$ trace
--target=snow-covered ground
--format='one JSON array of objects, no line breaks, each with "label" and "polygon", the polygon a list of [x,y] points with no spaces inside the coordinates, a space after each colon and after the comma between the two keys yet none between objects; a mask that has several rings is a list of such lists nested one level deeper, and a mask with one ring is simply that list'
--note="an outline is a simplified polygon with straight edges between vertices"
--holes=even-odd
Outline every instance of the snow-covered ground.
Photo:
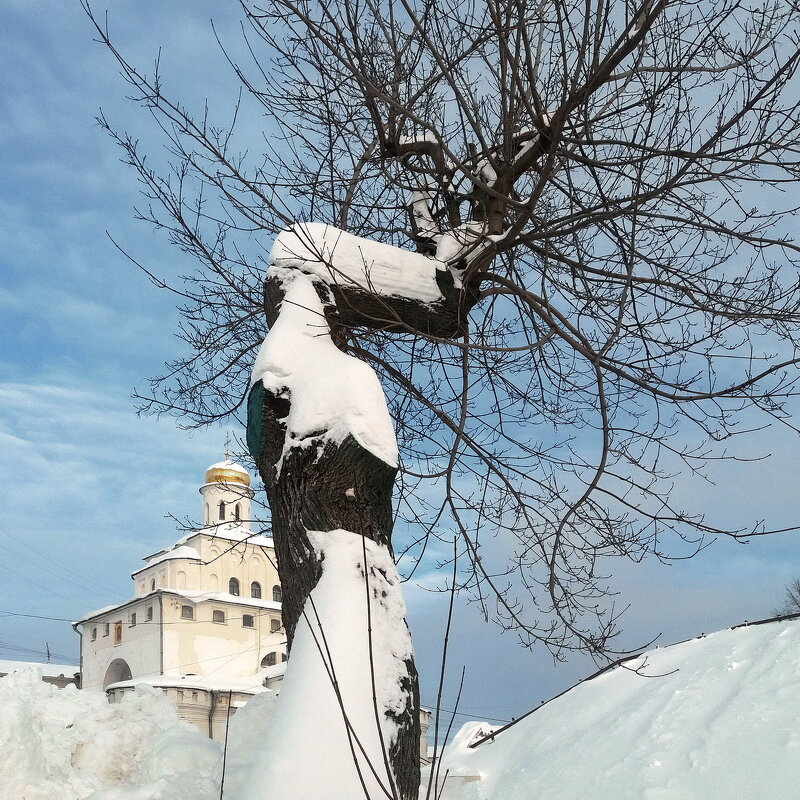
[{"label": "snow-covered ground", "polygon": [[[793,800],[800,797],[800,618],[728,630],[651,652],[581,684],[474,748],[468,746],[490,728],[482,723],[465,724],[443,758],[439,779],[447,775],[442,797],[451,800],[702,800]],[[0,800],[218,800],[223,748],[177,718],[173,706],[155,689],[143,685],[119,704],[108,705],[103,694],[43,684],[37,671],[29,669],[0,679]],[[225,798],[236,800],[245,795],[252,762],[263,755],[276,695],[267,691],[242,708],[231,722],[225,778]],[[336,797],[324,769],[303,778],[317,778],[325,797]],[[340,800],[355,800],[349,787]],[[315,748],[325,747],[325,738],[316,738]]]},{"label": "snow-covered ground", "polygon": [[469,747],[488,726],[470,722],[464,726],[445,754],[439,772],[440,781],[448,774],[442,798],[456,800],[625,800],[793,800],[800,797],[800,619],[793,619],[726,630],[676,645],[658,649],[577,686],[476,747]]}]

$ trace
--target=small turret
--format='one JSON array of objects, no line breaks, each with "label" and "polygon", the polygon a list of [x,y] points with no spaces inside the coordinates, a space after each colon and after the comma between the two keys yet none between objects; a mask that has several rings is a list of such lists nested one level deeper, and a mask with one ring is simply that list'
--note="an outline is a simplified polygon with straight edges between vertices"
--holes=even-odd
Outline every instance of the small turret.
[{"label": "small turret", "polygon": [[206,471],[203,485],[199,490],[203,497],[204,505],[203,519],[205,526],[216,525],[223,523],[238,523],[249,528],[250,512],[250,501],[253,493],[250,487],[250,476],[245,468],[233,462],[227,455],[225,461],[211,465]]}]

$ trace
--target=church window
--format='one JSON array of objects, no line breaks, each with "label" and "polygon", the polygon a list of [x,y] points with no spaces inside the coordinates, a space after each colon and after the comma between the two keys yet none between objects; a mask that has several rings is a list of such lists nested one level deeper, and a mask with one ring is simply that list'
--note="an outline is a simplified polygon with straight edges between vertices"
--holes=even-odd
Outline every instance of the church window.
[{"label": "church window", "polygon": [[209,506],[206,502],[205,507],[205,520],[206,524],[210,523],[210,513]]},{"label": "church window", "polygon": [[181,619],[191,620],[194,618],[193,613],[193,607],[189,605],[181,605]]},{"label": "church window", "polygon": [[229,581],[229,594],[237,596],[241,595],[240,594],[240,585],[238,579],[232,577]]},{"label": "church window", "polygon": [[91,631],[91,639],[92,641],[96,640],[97,636],[97,628],[93,627]]},{"label": "church window", "polygon": [[225,612],[221,610],[213,610],[212,615],[212,621],[215,623],[225,623]]},{"label": "church window", "polygon": [[240,504],[237,503],[235,506],[234,513],[234,519],[237,521],[241,520],[240,519]]},{"label": "church window", "polygon": [[114,644],[117,645],[122,643],[122,631],[123,627],[121,621],[119,621],[114,624]]},{"label": "church window", "polygon": [[282,662],[286,662],[287,661],[287,657],[286,653],[283,653],[281,658]]},{"label": "church window", "polygon": [[156,583],[155,578],[152,578],[150,584],[150,591],[154,591],[156,587]]},{"label": "church window", "polygon": [[146,610],[146,621],[152,621],[153,619],[153,606],[148,606]]},{"label": "church window", "polygon": [[132,627],[136,625],[137,623],[137,616],[135,612],[130,614],[130,626]]},{"label": "church window", "polygon": [[105,623],[104,626],[104,631],[103,636],[109,636],[110,632],[110,623]]},{"label": "church window", "polygon": [[279,631],[281,627],[281,621],[276,618],[272,618],[270,622],[270,629],[272,633]]},{"label": "church window", "polygon": [[251,584],[251,597],[253,598],[260,599],[262,596],[261,587],[260,583],[254,581]]},{"label": "church window", "polygon": [[274,666],[277,662],[277,652],[270,652],[263,658],[261,662],[261,666],[264,667]]},{"label": "church window", "polygon": [[272,591],[273,601],[278,603],[282,602],[282,591],[280,585],[274,585]]},{"label": "church window", "polygon": [[226,509],[225,508],[225,503],[224,501],[220,501],[219,506],[219,520],[221,521],[225,520]]},{"label": "church window", "polygon": [[243,627],[252,628],[254,627],[254,616],[246,614],[242,618],[242,623]]}]

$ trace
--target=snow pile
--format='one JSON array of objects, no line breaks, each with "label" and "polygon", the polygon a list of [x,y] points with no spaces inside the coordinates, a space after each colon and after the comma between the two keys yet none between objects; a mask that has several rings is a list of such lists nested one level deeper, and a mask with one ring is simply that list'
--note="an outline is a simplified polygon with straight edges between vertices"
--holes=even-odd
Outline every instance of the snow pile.
[{"label": "snow pile", "polygon": [[[278,696],[276,692],[265,692],[254,697],[238,710],[231,720],[229,727],[224,780],[224,797],[228,800],[239,800],[242,796],[245,785],[250,776],[253,765],[260,759],[265,739],[272,736],[271,718],[274,712]],[[280,669],[286,665],[275,665]]]},{"label": "snow pile", "polygon": [[278,235],[271,251],[270,262],[277,268],[298,269],[321,278],[324,283],[355,287],[384,296],[399,296],[427,303],[439,302],[443,297],[436,281],[437,267],[443,269],[444,265],[423,255],[379,242],[358,237],[334,227],[319,223],[307,222],[296,224]]},{"label": "snow pile", "polygon": [[41,681],[41,672],[33,667],[0,678],[0,800],[163,800],[215,800],[218,796],[221,755],[219,745],[206,739],[193,727],[177,718],[175,706],[156,690],[140,687],[117,704],[108,704],[104,693],[79,690],[72,686],[61,689]]},{"label": "snow pile", "polygon": [[294,447],[305,447],[327,439],[340,444],[350,433],[359,444],[389,465],[396,466],[398,457],[396,439],[381,387],[375,372],[366,364],[342,352],[334,345],[312,277],[294,269],[279,269],[273,266],[268,273],[280,279],[285,294],[278,318],[265,339],[253,368],[252,384],[262,380],[266,390],[290,400],[290,412],[284,421],[287,427],[284,454]]},{"label": "snow pile", "polygon": [[789,800],[800,796],[800,690],[800,619],[732,629],[654,651],[581,684],[480,745],[470,748],[481,725],[469,722],[445,752],[439,775],[441,781],[449,771],[442,797],[451,800],[525,800],[540,797],[550,800],[706,800],[713,798]]},{"label": "snow pile", "polygon": [[[349,531],[338,530],[325,533],[309,532],[309,538],[324,559],[322,577],[305,604],[304,613],[296,629],[291,659],[278,700],[246,786],[224,796],[233,800],[263,800],[267,786],[270,797],[315,800],[340,800],[365,797],[362,779],[370,798],[386,797],[392,776],[383,756],[397,736],[396,725],[385,712],[402,713],[408,698],[400,684],[407,671],[403,662],[411,654],[411,641],[404,619],[405,609],[394,564],[386,549]],[[374,660],[374,699],[370,665]],[[371,643],[367,632],[372,627]],[[347,726],[342,709],[347,711]]]}]

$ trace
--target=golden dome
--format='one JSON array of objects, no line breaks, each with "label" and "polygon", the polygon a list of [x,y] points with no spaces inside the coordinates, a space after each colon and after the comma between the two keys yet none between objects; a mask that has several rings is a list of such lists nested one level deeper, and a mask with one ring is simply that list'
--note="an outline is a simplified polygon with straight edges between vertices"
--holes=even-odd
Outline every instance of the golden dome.
[{"label": "golden dome", "polygon": [[227,460],[226,461],[214,464],[209,467],[205,474],[205,484],[212,484],[217,483],[238,484],[250,487],[250,477],[247,471],[240,465]]}]

